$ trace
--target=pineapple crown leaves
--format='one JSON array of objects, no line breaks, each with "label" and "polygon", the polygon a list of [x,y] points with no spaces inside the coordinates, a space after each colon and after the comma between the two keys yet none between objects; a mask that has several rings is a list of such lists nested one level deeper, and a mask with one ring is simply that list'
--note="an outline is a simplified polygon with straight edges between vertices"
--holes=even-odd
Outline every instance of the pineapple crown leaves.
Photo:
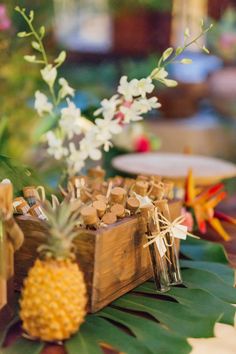
[{"label": "pineapple crown leaves", "polygon": [[63,203],[53,208],[49,202],[46,202],[43,207],[44,212],[48,219],[48,236],[45,244],[41,245],[38,249],[39,254],[43,258],[49,258],[62,259],[73,258],[74,253],[73,250],[73,242],[78,233],[75,229],[78,222],[79,215],[79,211],[74,212],[71,205],[68,201],[64,201]]}]

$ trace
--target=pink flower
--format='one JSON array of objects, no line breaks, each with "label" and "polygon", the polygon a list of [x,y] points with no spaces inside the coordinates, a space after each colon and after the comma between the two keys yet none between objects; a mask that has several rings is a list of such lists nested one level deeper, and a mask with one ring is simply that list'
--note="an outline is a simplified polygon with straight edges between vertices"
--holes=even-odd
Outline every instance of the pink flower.
[{"label": "pink flower", "polygon": [[[117,112],[115,116],[115,118],[119,121],[120,125],[124,126],[123,125],[123,122],[125,118],[125,114],[121,112]],[[127,101],[127,100],[123,102],[122,106],[125,107],[130,108],[132,104],[132,101]]]},{"label": "pink flower", "polygon": [[142,152],[142,153],[151,151],[151,145],[150,141],[147,137],[143,136],[139,136],[141,137],[137,138],[134,144],[135,145],[134,148],[136,152]]},{"label": "pink flower", "polygon": [[4,4],[0,4],[0,31],[5,31],[9,29],[10,29],[11,25],[11,21],[9,17],[8,16],[6,6]]}]

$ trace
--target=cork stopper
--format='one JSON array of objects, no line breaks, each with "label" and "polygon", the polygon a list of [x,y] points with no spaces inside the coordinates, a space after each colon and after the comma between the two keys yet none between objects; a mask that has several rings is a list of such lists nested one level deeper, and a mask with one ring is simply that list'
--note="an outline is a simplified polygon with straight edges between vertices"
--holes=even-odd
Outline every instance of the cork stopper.
[{"label": "cork stopper", "polygon": [[89,186],[93,192],[94,193],[100,194],[103,187],[102,182],[97,179],[93,180],[89,183]]},{"label": "cork stopper", "polygon": [[117,220],[117,216],[113,213],[111,212],[107,212],[109,213],[105,213],[102,219],[103,223],[107,224],[108,225],[114,224]]},{"label": "cork stopper", "polygon": [[86,203],[91,200],[92,196],[86,189],[81,189],[80,192],[80,198],[83,203]]},{"label": "cork stopper", "polygon": [[110,194],[111,202],[115,204],[123,204],[125,200],[126,194],[127,194],[125,189],[120,187],[116,187],[112,189]]},{"label": "cork stopper", "polygon": [[174,183],[170,181],[165,181],[164,184],[164,192],[165,198],[172,199],[173,199],[173,195]]},{"label": "cork stopper", "polygon": [[34,198],[39,199],[39,196],[37,191],[35,187],[33,186],[26,186],[28,187],[24,187],[23,190],[23,194],[25,198]]},{"label": "cork stopper", "polygon": [[89,177],[93,179],[99,179],[100,181],[104,179],[105,177],[105,170],[104,170],[99,166],[94,168],[89,169],[88,173],[88,177]]},{"label": "cork stopper", "polygon": [[135,184],[135,180],[131,178],[125,178],[123,188],[124,186],[124,189],[128,190]]},{"label": "cork stopper", "polygon": [[146,204],[148,205],[141,206],[140,209],[141,216],[145,218],[147,220],[148,220],[150,216],[150,212],[151,214],[154,210],[154,205],[152,204]]},{"label": "cork stopper", "polygon": [[86,176],[73,176],[71,178],[70,176],[69,182],[74,186],[72,187],[78,188],[82,185],[86,183]]},{"label": "cork stopper", "polygon": [[162,199],[164,200],[156,201],[155,200],[154,204],[164,216],[166,218],[169,220],[170,220],[170,213],[169,209],[168,200],[166,199]]},{"label": "cork stopper", "polygon": [[155,176],[151,176],[151,178],[154,182],[158,184],[159,183],[162,181],[162,177],[157,175],[153,175]]},{"label": "cork stopper", "polygon": [[137,181],[144,181],[148,182],[149,178],[148,176],[142,175],[138,175],[137,177]]},{"label": "cork stopper", "polygon": [[100,201],[106,204],[108,203],[108,200],[105,195],[99,194],[98,194],[95,196],[95,200]]},{"label": "cork stopper", "polygon": [[120,187],[122,186],[124,182],[124,178],[120,176],[116,176],[107,180],[109,181],[107,182],[112,182],[112,185],[115,187]]},{"label": "cork stopper", "polygon": [[99,201],[94,201],[93,204],[93,206],[96,210],[99,217],[100,219],[104,214],[105,212],[107,207],[106,203],[105,203],[102,201],[101,201],[97,200]]},{"label": "cork stopper", "polygon": [[140,203],[138,199],[134,197],[129,197],[127,200],[126,205],[127,209],[128,209],[132,212],[136,212],[140,205]]},{"label": "cork stopper", "polygon": [[93,225],[97,224],[98,220],[97,214],[97,210],[92,206],[87,206],[82,208],[81,213],[82,218],[85,225]]},{"label": "cork stopper", "polygon": [[117,216],[119,218],[121,218],[125,216],[125,209],[123,205],[119,204],[114,204],[111,208],[111,212]]},{"label": "cork stopper", "polygon": [[138,195],[145,196],[147,195],[148,185],[149,187],[148,182],[144,181],[137,181],[134,186],[134,190]]},{"label": "cork stopper", "polygon": [[151,188],[150,196],[154,199],[156,199],[160,200],[164,198],[165,193],[164,186],[163,188],[162,184],[158,183],[158,184],[154,182],[154,183]]}]

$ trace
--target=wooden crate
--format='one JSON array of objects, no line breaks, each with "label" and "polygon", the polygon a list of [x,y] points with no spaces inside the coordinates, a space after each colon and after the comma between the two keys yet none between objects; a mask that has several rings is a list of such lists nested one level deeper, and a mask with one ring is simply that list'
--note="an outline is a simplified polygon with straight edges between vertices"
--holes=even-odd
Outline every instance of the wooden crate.
[{"label": "wooden crate", "polygon": [[[86,230],[80,233],[75,242],[77,251],[76,256],[81,269],[84,272],[89,296],[89,311],[93,313],[99,310],[111,302],[134,288],[148,279],[152,276],[152,268],[150,262],[148,249],[142,247],[146,241],[144,237],[140,234],[138,217],[134,216],[122,220],[113,225],[100,229],[96,231]],[[19,216],[16,220],[24,233],[25,237],[25,242],[22,248],[15,254],[15,263],[16,283],[18,290],[21,286],[24,278],[35,260],[37,247],[41,244],[46,234],[46,224],[38,219],[27,216]],[[180,215],[182,203],[178,201],[170,204],[171,216],[173,219]]]}]

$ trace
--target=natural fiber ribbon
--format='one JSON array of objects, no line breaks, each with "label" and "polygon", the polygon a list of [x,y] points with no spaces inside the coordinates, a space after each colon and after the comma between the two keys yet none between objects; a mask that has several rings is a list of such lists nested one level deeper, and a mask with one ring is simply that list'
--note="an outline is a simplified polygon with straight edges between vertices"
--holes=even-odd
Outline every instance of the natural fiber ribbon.
[{"label": "natural fiber ribbon", "polygon": [[[145,248],[154,243],[156,243],[161,256],[162,257],[166,254],[167,250],[168,247],[172,247],[174,242],[175,238],[184,240],[189,236],[195,238],[200,238],[196,236],[187,231],[187,226],[181,224],[185,221],[185,215],[177,217],[174,221],[170,221],[163,216],[164,215],[158,212],[155,212],[154,219],[155,223],[158,223],[160,219],[162,224],[161,229],[161,231],[157,233],[157,232],[151,233],[153,234],[149,236],[147,235],[148,242],[143,246]],[[172,239],[170,243],[168,243],[166,235],[170,235]]]}]

